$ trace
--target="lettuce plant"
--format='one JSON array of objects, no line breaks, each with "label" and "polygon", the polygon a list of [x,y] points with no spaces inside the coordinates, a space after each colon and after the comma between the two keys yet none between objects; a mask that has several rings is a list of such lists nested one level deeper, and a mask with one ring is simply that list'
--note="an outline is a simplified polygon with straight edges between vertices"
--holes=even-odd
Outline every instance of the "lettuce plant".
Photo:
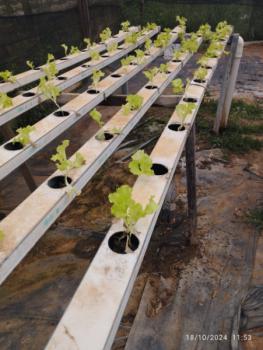
[{"label": "lettuce plant", "polygon": [[143,50],[137,49],[136,51],[135,49],[136,56],[136,60],[137,64],[142,64],[144,62],[145,58],[145,54]]},{"label": "lettuce plant", "polygon": [[111,36],[112,33],[109,27],[105,28],[99,35],[101,40],[104,44],[109,38],[110,40]]},{"label": "lettuce plant", "polygon": [[187,19],[184,17],[177,16],[176,19],[177,22],[179,23],[180,31],[178,35],[178,36],[181,42],[182,41],[184,40],[184,38],[186,31],[186,27]]},{"label": "lettuce plant", "polygon": [[[102,120],[102,114],[94,108],[89,114],[91,118],[95,121],[100,128],[102,128],[104,126],[104,122]],[[100,130],[97,134],[96,138],[99,140],[105,140],[104,131],[102,130]]]},{"label": "lettuce plant", "polygon": [[152,44],[152,40],[148,38],[147,38],[145,42],[145,49],[146,53],[148,53],[149,55],[150,51]]},{"label": "lettuce plant", "polygon": [[173,53],[173,60],[180,60],[182,57],[184,53],[185,52],[181,49],[179,50],[175,50]]},{"label": "lettuce plant", "polygon": [[131,173],[138,176],[143,175],[149,176],[153,176],[154,175],[154,171],[152,169],[152,161],[148,154],[147,154],[142,150],[140,150],[133,154],[131,162],[129,164],[129,168]]},{"label": "lettuce plant", "polygon": [[34,63],[33,62],[33,61],[28,60],[27,59],[26,64],[29,68],[33,70],[35,67]]},{"label": "lettuce plant", "polygon": [[216,30],[216,34],[218,39],[224,39],[229,35],[231,34],[232,30],[232,26],[227,23],[226,21],[222,21],[217,24]]},{"label": "lettuce plant", "polygon": [[158,48],[159,47],[164,48],[169,45],[171,37],[171,33],[163,32],[161,32],[157,37],[155,41],[154,42],[154,46]]},{"label": "lettuce plant", "polygon": [[91,62],[94,61],[98,61],[101,57],[98,51],[96,50],[91,50],[90,52],[90,56]]},{"label": "lettuce plant", "polygon": [[134,111],[139,109],[142,106],[143,102],[143,97],[139,95],[128,95],[126,98],[126,103],[122,108],[124,115],[127,115]]},{"label": "lettuce plant", "polygon": [[123,220],[124,230],[123,236],[119,239],[125,239],[125,252],[127,253],[130,251],[129,246],[132,234],[136,234],[136,224],[140,219],[152,214],[157,210],[158,206],[155,202],[153,196],[151,196],[145,208],[139,203],[135,201],[132,197],[132,188],[127,185],[122,185],[113,193],[109,194],[108,198],[110,203],[112,204],[111,209],[111,213],[115,218]]},{"label": "lettuce plant", "polygon": [[64,50],[65,57],[66,55],[67,57],[69,50],[69,49],[67,45],[65,44],[61,44],[61,46]]},{"label": "lettuce plant", "polygon": [[197,62],[199,64],[200,64],[201,67],[206,67],[206,66],[208,62],[209,58],[203,55]]},{"label": "lettuce plant", "polygon": [[179,129],[179,130],[183,128],[184,124],[184,122],[187,116],[190,115],[195,108],[196,107],[195,103],[189,102],[187,103],[181,103],[177,105],[176,110],[177,115],[181,118],[181,125]]},{"label": "lettuce plant", "polygon": [[43,70],[46,76],[47,80],[49,80],[49,81],[55,78],[55,77],[58,72],[58,68],[57,70],[56,63],[54,61],[55,58],[54,58],[53,54],[48,54],[47,62],[43,68]]},{"label": "lettuce plant", "polygon": [[127,68],[130,64],[135,58],[136,57],[131,55],[126,57],[122,59],[121,60],[121,65],[123,69],[123,70],[126,74],[127,70]]},{"label": "lettuce plant", "polygon": [[92,87],[96,90],[97,90],[97,86],[102,77],[106,74],[99,70],[93,70],[91,80],[92,78]]},{"label": "lettuce plant", "polygon": [[212,34],[211,27],[210,25],[206,23],[206,24],[201,25],[198,30],[197,33],[197,34],[202,36],[205,41],[207,41],[211,39]]},{"label": "lettuce plant", "polygon": [[128,45],[135,45],[137,42],[139,34],[135,32],[131,32],[133,33],[128,34],[125,39],[125,44]]},{"label": "lettuce plant", "polygon": [[15,83],[16,81],[15,75],[14,77],[12,73],[13,72],[8,71],[10,70],[4,70],[6,71],[1,71],[0,74],[0,78],[5,82]]},{"label": "lettuce plant", "polygon": [[86,45],[86,48],[89,49],[92,47],[92,43],[90,38],[84,38],[83,41]]},{"label": "lettuce plant", "polygon": [[62,144],[57,147],[56,149],[57,153],[52,156],[51,159],[55,163],[58,170],[63,174],[65,178],[65,182],[67,186],[72,188],[68,182],[68,177],[70,170],[79,168],[85,164],[85,160],[81,153],[77,152],[74,160],[71,160],[67,159],[66,150],[70,143],[69,140],[63,140]]},{"label": "lettuce plant", "polygon": [[112,53],[116,51],[118,47],[118,43],[116,41],[112,41],[114,42],[108,44],[107,47],[107,49],[108,53]]},{"label": "lettuce plant", "polygon": [[80,53],[80,51],[78,47],[76,46],[71,46],[70,51],[70,55],[75,55]]},{"label": "lettuce plant", "polygon": [[31,144],[33,147],[34,145],[35,144],[31,141],[30,137],[30,133],[36,130],[37,129],[33,126],[28,125],[28,126],[21,128],[19,128],[15,131],[19,134],[13,139],[13,143],[19,142],[20,143],[24,146]]},{"label": "lettuce plant", "polygon": [[155,30],[153,29],[157,28],[157,24],[155,23],[147,23],[145,27],[146,30],[148,31]]},{"label": "lettuce plant", "polygon": [[169,73],[168,63],[162,63],[159,68],[159,72],[163,74],[165,74]]},{"label": "lettuce plant", "polygon": [[152,67],[154,68],[147,70],[149,71],[144,71],[143,73],[150,83],[153,84],[154,77],[158,74],[159,70],[157,67]]},{"label": "lettuce plant", "polygon": [[40,80],[38,87],[38,91],[46,97],[46,99],[53,101],[55,105],[59,108],[61,108],[60,107],[57,102],[57,97],[60,95],[61,91],[59,87],[54,85],[51,81],[46,79],[45,77],[41,77]]},{"label": "lettuce plant", "polygon": [[181,94],[183,92],[184,88],[184,86],[182,81],[179,77],[178,79],[173,80],[171,84],[172,84],[172,86],[174,94]]},{"label": "lettuce plant", "polygon": [[206,68],[202,67],[200,67],[195,71],[194,76],[194,78],[197,80],[203,81],[203,79],[204,81],[206,77],[208,72]]},{"label": "lettuce plant", "polygon": [[183,40],[182,45],[182,50],[185,51],[192,53],[196,53],[198,50],[199,45],[198,42],[198,38],[196,34],[194,32],[189,40]]},{"label": "lettuce plant", "polygon": [[1,109],[4,109],[12,107],[13,105],[12,99],[5,93],[0,92],[0,105]]},{"label": "lettuce plant", "polygon": [[128,20],[121,23],[121,25],[122,31],[127,32],[129,31],[130,23]]}]

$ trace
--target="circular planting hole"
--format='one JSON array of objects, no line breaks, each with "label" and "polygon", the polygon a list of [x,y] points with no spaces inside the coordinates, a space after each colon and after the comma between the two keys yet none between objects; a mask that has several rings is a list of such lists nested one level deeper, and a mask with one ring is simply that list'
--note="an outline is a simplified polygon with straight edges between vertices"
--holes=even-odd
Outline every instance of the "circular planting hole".
[{"label": "circular planting hole", "polygon": [[100,57],[107,58],[110,56],[108,54],[105,54]]},{"label": "circular planting hole", "polygon": [[172,62],[177,63],[181,63],[183,61],[179,59],[175,59],[173,60],[172,61]]},{"label": "circular planting hole", "polygon": [[67,80],[67,77],[62,76],[58,76],[57,79],[62,81]]},{"label": "circular planting hole", "polygon": [[[115,233],[109,238],[108,243],[109,248],[114,252],[120,254],[127,254],[125,250],[127,237],[125,232],[118,232],[116,233]],[[139,240],[136,236],[132,234],[130,237],[128,245],[131,250],[134,251],[138,248],[139,244]]]},{"label": "circular planting hole", "polygon": [[107,141],[111,140],[114,136],[114,135],[108,132],[104,132],[103,135],[104,135],[104,139],[100,137],[102,136],[100,134],[95,136],[96,139],[100,141]]},{"label": "circular planting hole", "polygon": [[146,56],[150,56],[150,54],[148,53],[143,54]]},{"label": "circular planting hole", "polygon": [[[67,186],[67,185],[66,181],[65,176],[59,175],[61,176],[56,176],[52,178],[48,181],[48,185],[50,188],[57,189],[63,188]],[[69,185],[70,184],[72,183],[72,179],[69,177],[67,177],[67,181]]]},{"label": "circular planting hole", "polygon": [[89,68],[91,66],[88,64],[84,64],[80,66],[84,68]]},{"label": "circular planting hole", "polygon": [[62,57],[64,58],[60,58],[60,60],[64,61],[69,59],[66,57]]},{"label": "circular planting hole", "polygon": [[35,96],[35,93],[31,92],[26,92],[21,95],[24,97],[31,97]]},{"label": "circular planting hole", "polygon": [[67,111],[60,110],[53,113],[53,115],[57,117],[66,117],[70,115],[71,114]]},{"label": "circular planting hole", "polygon": [[4,147],[6,150],[13,151],[19,150],[23,148],[23,144],[19,142],[10,142],[6,144],[5,143]]},{"label": "circular planting hole", "polygon": [[135,66],[139,65],[135,62],[131,62],[130,65]]},{"label": "circular planting hole", "polygon": [[145,88],[150,90],[157,89],[157,86],[155,85],[148,85],[146,86],[145,87]]},{"label": "circular planting hole", "polygon": [[206,82],[206,80],[196,79],[194,79],[194,82],[201,84],[207,83]]},{"label": "circular planting hole", "polygon": [[151,168],[154,172],[155,175],[158,176],[164,175],[168,173],[168,168],[165,166],[161,164],[157,163],[153,163],[152,168]]},{"label": "circular planting hole", "polygon": [[37,71],[41,70],[41,67],[36,67],[33,69]]},{"label": "circular planting hole", "polygon": [[180,125],[182,124],[172,123],[174,124],[169,124],[168,127],[170,130],[175,131],[184,131],[185,129],[185,127],[183,126]]},{"label": "circular planting hole", "polygon": [[120,78],[122,76],[119,74],[112,74],[111,77],[114,78]]},{"label": "circular planting hole", "polygon": [[91,89],[90,89],[86,91],[88,92],[86,93],[94,95],[94,94],[98,94],[101,92],[99,90]]},{"label": "circular planting hole", "polygon": [[196,103],[197,101],[197,99],[195,98],[190,97],[186,97],[182,100],[185,102],[190,103]]},{"label": "circular planting hole", "polygon": [[207,65],[203,65],[200,67],[207,69],[208,70],[212,70],[212,67]]}]

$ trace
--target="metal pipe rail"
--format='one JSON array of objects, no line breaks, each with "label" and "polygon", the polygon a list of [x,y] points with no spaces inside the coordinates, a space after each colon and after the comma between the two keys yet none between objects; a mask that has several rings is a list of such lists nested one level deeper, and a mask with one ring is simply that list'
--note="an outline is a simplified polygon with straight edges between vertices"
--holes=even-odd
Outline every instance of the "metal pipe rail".
[{"label": "metal pipe rail", "polygon": [[[150,56],[140,65],[131,65],[127,68],[127,72],[125,75],[122,68],[118,69],[109,76],[102,80],[98,85],[101,91],[99,94],[92,95],[85,92],[81,94],[63,106],[62,110],[69,113],[67,117],[59,117],[55,116],[56,111],[44,118],[34,125],[36,129],[31,135],[32,144],[30,144],[19,150],[9,150],[5,149],[6,143],[0,146],[0,180],[2,179],[49,143],[88,113],[93,108],[100,103],[107,97],[111,95],[115,91],[160,55],[165,50],[152,47]],[[171,42],[177,39],[177,34],[174,34]],[[117,78],[111,77],[115,75],[120,76]],[[13,138],[7,142],[8,143],[12,142]],[[198,42],[202,42],[200,38]]]},{"label": "metal pipe rail", "polygon": [[[42,65],[42,66],[20,73],[15,76],[16,82],[12,83],[10,82],[6,82],[0,83],[0,92],[4,92],[6,93],[22,87],[35,81],[39,79],[45,75],[43,69],[46,65]],[[64,70],[74,65],[86,60],[90,57],[90,49],[84,49],[80,53],[72,55],[68,55],[59,59],[55,61],[58,71]],[[112,43],[114,41],[118,43],[122,42],[129,33],[121,31],[113,37],[117,39],[110,39]],[[98,44],[91,48],[96,50],[100,52],[106,50],[106,44]],[[129,32],[139,31],[139,27],[131,27]]]},{"label": "metal pipe rail", "polygon": [[[57,218],[72,201],[75,196],[69,196],[64,189],[53,189],[48,186],[48,181],[55,176],[61,174],[57,171],[5,218],[0,222],[0,229],[7,233],[1,243],[0,258],[0,282],[1,284],[34,245]],[[79,150],[86,160],[86,164],[79,169],[74,169],[70,175],[72,179],[73,186],[79,191],[83,188],[96,172],[116,149],[127,135],[139,121],[154,102],[179,72],[184,64],[189,60],[192,55],[186,54],[182,63],[169,62],[169,70],[171,71],[168,75],[160,74],[156,77],[155,83],[158,89],[146,89],[147,84],[137,93],[143,96],[144,102],[140,110],[134,112],[127,116],[123,114],[121,109],[103,128],[103,130],[110,130],[116,127],[121,129],[121,135],[115,135],[110,141],[98,141],[94,136],[83,145]],[[23,225],[18,227],[17,222],[23,222]]]},{"label": "metal pipe rail", "polygon": [[182,122],[175,111],[165,128],[151,154],[152,163],[159,163],[167,168],[167,173],[159,176],[139,176],[133,188],[133,199],[145,206],[152,195],[159,206],[155,213],[140,220],[136,225],[139,241],[139,246],[134,252],[126,254],[116,254],[109,248],[108,241],[113,234],[124,230],[123,223],[119,221],[112,225],[90,265],[71,301],[45,349],[50,350],[68,349],[89,350],[105,350],[110,349],[119,325],[123,313],[147,248],[155,225],[163,203],[176,169],[205,93],[206,87],[212,76],[217,64],[218,59],[212,60],[213,66],[206,78],[206,83],[202,85],[191,83],[180,102],[185,103],[185,99],[190,97],[197,98],[195,109],[185,122],[185,130],[180,131],[172,130],[169,126]]},{"label": "metal pipe rail", "polygon": [[[83,65],[77,67],[55,78],[52,82],[55,86],[59,87],[62,91],[77,83],[91,75],[94,69],[100,69],[118,60],[144,43],[146,39],[152,37],[159,31],[159,26],[158,28],[145,35],[135,44],[124,48],[120,51],[116,53],[109,54],[109,57],[103,58],[103,57],[95,63],[89,62]],[[43,94],[39,93],[37,87],[31,89],[21,93],[13,98],[13,106],[5,109],[0,109],[0,126],[6,123],[15,118],[21,114],[37,106],[43,102],[47,99]]]}]

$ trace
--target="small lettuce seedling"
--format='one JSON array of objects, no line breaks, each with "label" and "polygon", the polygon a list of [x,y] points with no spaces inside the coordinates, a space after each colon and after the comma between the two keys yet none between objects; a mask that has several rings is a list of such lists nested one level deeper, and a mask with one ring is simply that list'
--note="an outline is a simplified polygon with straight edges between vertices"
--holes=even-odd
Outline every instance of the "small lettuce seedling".
[{"label": "small lettuce seedling", "polygon": [[165,63],[162,63],[159,68],[160,73],[164,74],[168,74],[169,72],[168,63],[164,64]]},{"label": "small lettuce seedling", "polygon": [[30,133],[36,130],[37,129],[33,126],[27,125],[29,126],[27,126],[23,128],[19,128],[15,131],[19,134],[13,139],[13,143],[19,142],[20,143],[24,146],[31,144],[33,147],[34,145],[35,144],[31,141],[30,137]]},{"label": "small lettuce seedling", "polygon": [[75,55],[80,53],[81,52],[77,46],[71,46],[70,51],[70,55]]},{"label": "small lettuce seedling", "polygon": [[51,159],[55,163],[58,170],[63,174],[65,178],[65,182],[68,187],[72,187],[71,188],[70,194],[73,189],[73,188],[68,182],[67,178],[70,171],[70,170],[79,168],[85,164],[85,160],[81,153],[77,152],[73,161],[68,159],[67,160],[66,150],[70,143],[69,140],[63,140],[62,144],[57,147],[56,149],[57,153],[52,156]]},{"label": "small lettuce seedling", "polygon": [[147,70],[149,71],[144,71],[143,73],[150,83],[153,84],[154,77],[158,74],[159,70],[157,67],[152,67],[154,68]]},{"label": "small lettuce seedling", "polygon": [[187,22],[187,19],[185,17],[181,16],[176,16],[176,20],[179,24],[180,27],[185,27]]},{"label": "small lettuce seedling", "polygon": [[121,27],[122,31],[127,32],[129,31],[130,23],[128,20],[126,21],[125,21],[121,23]]},{"label": "small lettuce seedling", "polygon": [[220,42],[214,41],[212,41],[207,50],[204,56],[208,58],[216,58],[220,55],[220,51],[222,51],[223,47],[223,46]]},{"label": "small lettuce seedling", "polygon": [[93,70],[91,80],[92,78],[92,88],[93,86],[95,90],[97,90],[97,86],[102,77],[106,74],[99,70]]},{"label": "small lettuce seedling", "polygon": [[136,51],[135,49],[136,56],[136,60],[137,64],[142,64],[144,62],[145,58],[145,54],[143,50],[137,49]]},{"label": "small lettuce seedling", "polygon": [[109,38],[110,40],[111,36],[112,33],[109,27],[105,28],[99,35],[101,40],[104,44]]},{"label": "small lettuce seedling", "polygon": [[137,42],[139,34],[135,32],[131,32],[133,33],[128,34],[125,39],[125,41],[124,41],[126,45],[135,45]]},{"label": "small lettuce seedling", "polygon": [[86,49],[90,49],[92,47],[92,43],[90,38],[84,38],[83,41],[86,45]]},{"label": "small lettuce seedling", "polygon": [[38,91],[43,94],[46,98],[47,99],[53,101],[55,105],[59,108],[61,108],[60,107],[57,102],[57,97],[60,95],[61,91],[59,87],[54,85],[51,81],[47,80],[46,79],[45,77],[41,77],[40,80],[38,87]]},{"label": "small lettuce seedling", "polygon": [[183,40],[182,45],[182,50],[185,51],[192,53],[196,53],[198,50],[199,45],[198,44],[198,38],[196,34],[194,32],[189,40]]},{"label": "small lettuce seedling", "polygon": [[184,122],[187,116],[190,115],[195,108],[196,107],[195,103],[189,102],[187,103],[181,103],[177,105],[176,110],[176,111],[178,115],[181,119],[181,125],[179,129],[180,131],[183,128],[184,124]]},{"label": "small lettuce seedling", "polygon": [[222,21],[217,24],[216,30],[216,34],[218,39],[224,39],[229,35],[231,34],[232,30],[232,26],[227,23],[226,21]]},{"label": "small lettuce seedling", "polygon": [[27,59],[26,64],[29,68],[33,70],[35,67],[34,63],[33,62],[33,61],[28,60]]},{"label": "small lettuce seedling", "polygon": [[154,42],[154,46],[158,48],[159,47],[164,48],[170,43],[171,35],[172,34],[165,32],[160,33],[157,37],[157,38]]},{"label": "small lettuce seedling", "polygon": [[143,102],[143,97],[139,95],[128,95],[126,98],[126,102],[127,102],[122,108],[124,115],[127,115],[136,110],[137,110],[142,106]]},{"label": "small lettuce seedling", "polygon": [[179,77],[178,79],[173,80],[171,84],[172,84],[174,94],[181,94],[184,90],[184,86],[182,81]]},{"label": "small lettuce seedling", "polygon": [[[102,128],[104,126],[104,122],[102,120],[102,114],[94,108],[89,114],[91,118],[95,121],[100,128]],[[96,138],[101,141],[105,140],[104,130],[101,130],[97,133]]]},{"label": "small lettuce seedling", "polygon": [[65,56],[67,56],[69,51],[68,52],[69,49],[67,45],[65,44],[61,44],[61,46],[64,50],[64,51]]},{"label": "small lettuce seedling", "polygon": [[195,71],[194,76],[194,77],[197,81],[198,80],[202,81],[205,80],[206,77],[208,72],[206,68],[200,67]]},{"label": "small lettuce seedling", "polygon": [[48,81],[49,81],[55,78],[55,77],[58,72],[58,68],[57,70],[56,63],[54,62],[54,58],[55,59],[53,54],[48,54],[47,62],[43,68],[43,70],[46,75]]},{"label": "small lettuce seedling", "polygon": [[125,239],[125,251],[127,254],[130,250],[129,246],[132,234],[136,234],[136,224],[140,219],[152,214],[157,210],[158,206],[155,202],[153,196],[151,196],[145,208],[139,203],[135,201],[132,197],[132,189],[129,185],[124,185],[118,188],[117,188],[116,192],[109,194],[108,198],[110,203],[112,204],[111,209],[111,213],[115,218],[123,220],[124,229],[125,231],[120,239]]},{"label": "small lettuce seedling", "polygon": [[146,154],[143,150],[139,150],[132,156],[132,160],[129,164],[129,168],[131,173],[138,176],[143,175],[149,176],[153,176],[154,175],[154,171],[152,169],[152,161],[148,154]]},{"label": "small lettuce seedling", "polygon": [[149,55],[152,44],[152,40],[148,38],[147,40],[146,38],[145,45],[145,49],[146,53],[148,53]]},{"label": "small lettuce seedling", "polygon": [[8,71],[10,70],[4,70],[6,71],[1,71],[0,74],[0,79],[1,79],[5,82],[15,83],[16,81],[15,75],[14,77],[12,73],[13,72]]},{"label": "small lettuce seedling", "polygon": [[98,51],[96,50],[91,50],[90,52],[90,56],[91,62],[94,61],[98,61],[101,57]]},{"label": "small lettuce seedling", "polygon": [[107,50],[109,54],[110,54],[116,51],[118,47],[118,43],[116,41],[112,41],[114,42],[108,44],[107,46]]},{"label": "small lettuce seedling", "polygon": [[135,58],[135,56],[131,55],[125,58],[121,59],[121,63],[122,69],[124,72],[125,73],[127,72],[127,68],[132,62]]},{"label": "small lettuce seedling", "polygon": [[157,28],[157,24],[155,23],[147,23],[145,27],[146,30],[148,31],[155,30],[153,29]]},{"label": "small lettuce seedling", "polygon": [[212,35],[211,26],[207,23],[202,25],[198,28],[197,35],[201,35],[205,41],[207,41],[211,39]]},{"label": "small lettuce seedling", "polygon": [[185,51],[181,49],[179,50],[175,50],[173,53],[173,60],[181,60],[182,57],[185,52]]},{"label": "small lettuce seedling", "polygon": [[13,106],[13,103],[12,98],[11,98],[5,93],[0,92],[0,105],[1,109],[4,109],[9,108]]},{"label": "small lettuce seedling", "polygon": [[201,67],[206,67],[208,63],[209,58],[205,56],[203,56],[197,61],[198,65],[199,63]]}]

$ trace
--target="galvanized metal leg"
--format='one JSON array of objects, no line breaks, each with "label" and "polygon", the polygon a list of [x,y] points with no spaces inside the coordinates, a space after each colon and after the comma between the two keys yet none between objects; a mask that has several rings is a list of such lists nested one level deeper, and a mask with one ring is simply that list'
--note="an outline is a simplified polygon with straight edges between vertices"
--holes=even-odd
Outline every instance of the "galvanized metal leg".
[{"label": "galvanized metal leg", "polygon": [[197,225],[197,220],[196,189],[196,175],[195,152],[195,145],[196,141],[195,128],[195,124],[193,124],[192,128],[187,140],[185,149],[186,157],[186,171],[187,187],[188,209],[189,228],[191,240],[192,243],[195,243],[195,236]]},{"label": "galvanized metal leg", "polygon": [[219,98],[217,111],[213,129],[215,133],[218,134],[221,127],[225,128],[227,125],[228,118],[230,111],[234,90],[237,78],[238,70],[243,49],[243,40],[238,34],[234,34],[232,38],[231,48],[227,64]]},{"label": "galvanized metal leg", "polygon": [[[21,172],[27,185],[31,192],[33,192],[37,187],[37,186],[31,173],[29,168],[25,162],[24,164],[19,167],[19,169]],[[7,140],[15,136],[15,135],[11,128],[7,125],[4,125],[1,127],[4,138]]]},{"label": "galvanized metal leg", "polygon": [[176,220],[176,192],[175,175],[174,177],[170,184],[165,200],[163,207],[163,213],[165,220],[169,225],[174,224],[175,224]]}]

